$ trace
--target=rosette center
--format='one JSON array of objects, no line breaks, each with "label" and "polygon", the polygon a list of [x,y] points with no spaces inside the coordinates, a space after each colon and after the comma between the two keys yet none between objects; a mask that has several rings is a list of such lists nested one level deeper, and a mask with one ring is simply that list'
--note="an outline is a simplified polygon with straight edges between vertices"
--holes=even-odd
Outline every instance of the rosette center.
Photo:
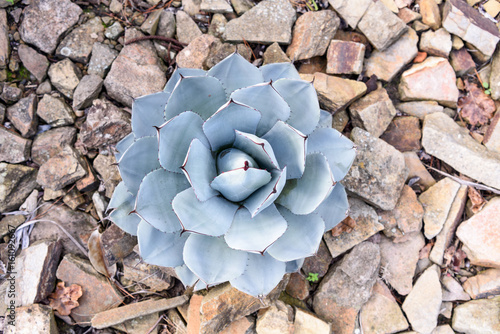
[{"label": "rosette center", "polygon": [[238,149],[233,148],[229,148],[222,151],[218,154],[217,159],[217,169],[219,174],[222,173],[242,168],[246,170],[249,168],[259,168],[257,163],[251,156],[244,152]]}]

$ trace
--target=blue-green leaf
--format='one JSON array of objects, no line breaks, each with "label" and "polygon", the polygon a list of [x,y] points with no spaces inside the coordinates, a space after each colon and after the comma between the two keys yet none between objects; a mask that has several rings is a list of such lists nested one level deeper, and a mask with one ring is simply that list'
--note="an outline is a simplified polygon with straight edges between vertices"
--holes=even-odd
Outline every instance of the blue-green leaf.
[{"label": "blue-green leaf", "polygon": [[349,205],[347,195],[345,191],[344,187],[341,183],[337,183],[331,193],[323,202],[314,212],[315,213],[322,217],[325,223],[325,228],[324,232],[332,229],[348,216]]},{"label": "blue-green leaf", "polygon": [[285,185],[286,181],[286,167],[282,170],[275,170],[271,171],[271,181],[267,184],[259,189],[255,192],[242,203],[250,212],[252,217],[254,217],[260,212],[272,204],[282,191]]},{"label": "blue-green leaf", "polygon": [[298,260],[286,262],[286,273],[292,273],[297,272],[301,269],[305,259],[300,259]]},{"label": "blue-green leaf", "polygon": [[212,188],[219,191],[225,198],[231,201],[236,202],[242,201],[258,189],[268,183],[271,179],[271,175],[268,171],[261,169],[253,168],[243,169],[245,168],[240,168],[234,170],[222,173],[213,180],[211,184]]},{"label": "blue-green leaf", "polygon": [[121,158],[128,148],[132,145],[135,140],[135,137],[133,133],[130,133],[116,144],[116,148],[115,159],[119,162]]},{"label": "blue-green leaf", "polygon": [[156,128],[165,122],[164,114],[166,105],[170,94],[163,92],[160,92],[140,97],[134,100],[132,107],[132,129],[136,139],[145,136],[156,136]]},{"label": "blue-green leaf", "polygon": [[117,186],[110,201],[108,208],[115,209],[109,214],[109,219],[113,222],[119,227],[126,232],[132,235],[137,235],[137,229],[140,219],[136,214],[131,213],[134,209],[135,202],[136,198],[128,191],[124,183],[120,182]]},{"label": "blue-green leaf", "polygon": [[[193,273],[186,265],[187,264],[183,264],[183,265],[175,267],[175,271],[177,276],[181,281],[185,287],[192,286],[196,284],[200,279],[200,278]],[[182,251],[181,254],[183,254]]]},{"label": "blue-green leaf", "polygon": [[258,137],[254,135],[242,132],[235,130],[236,136],[233,146],[253,157],[260,167],[270,170],[280,168],[277,160],[274,154],[273,149],[267,140]]},{"label": "blue-green leaf", "polygon": [[171,93],[179,82],[181,78],[181,77],[204,76],[206,75],[206,71],[202,70],[203,69],[185,68],[177,68],[174,72],[164,88],[163,92]]},{"label": "blue-green leaf", "polygon": [[329,112],[321,109],[320,112],[320,119],[318,123],[317,128],[332,128],[333,118],[332,114]]},{"label": "blue-green leaf", "polygon": [[261,67],[260,70],[262,71],[263,75],[265,81],[276,81],[279,79],[284,78],[300,80],[300,76],[296,69],[292,63],[271,63],[273,64],[268,64]]}]

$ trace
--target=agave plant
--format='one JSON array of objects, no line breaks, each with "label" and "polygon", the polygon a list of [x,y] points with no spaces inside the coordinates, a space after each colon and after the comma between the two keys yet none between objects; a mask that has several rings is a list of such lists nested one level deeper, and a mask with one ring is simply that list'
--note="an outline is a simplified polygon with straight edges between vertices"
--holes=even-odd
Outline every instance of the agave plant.
[{"label": "agave plant", "polygon": [[[345,218],[348,206],[345,190],[339,182],[349,170],[355,155],[352,142],[331,127],[330,114],[320,110],[315,89],[311,83],[302,80],[293,65],[288,63],[270,64],[258,69],[235,52],[207,72],[196,69],[177,69],[162,92],[141,97],[134,101],[132,109],[132,133],[117,144],[117,159],[122,181],[116,188],[109,205],[113,210],[108,217],[125,231],[138,237],[140,255],[147,263],[174,268],[183,284],[198,289],[228,281],[236,288],[253,296],[266,296],[280,281],[285,273],[299,270],[305,257],[315,255],[323,234]],[[325,128],[320,120],[326,115],[330,117]]]}]

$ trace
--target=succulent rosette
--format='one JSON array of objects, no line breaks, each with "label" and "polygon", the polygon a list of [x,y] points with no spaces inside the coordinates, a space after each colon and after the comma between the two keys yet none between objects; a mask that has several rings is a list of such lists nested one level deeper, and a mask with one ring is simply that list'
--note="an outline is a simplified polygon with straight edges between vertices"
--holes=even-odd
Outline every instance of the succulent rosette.
[{"label": "succulent rosette", "polygon": [[339,182],[347,173],[355,156],[354,144],[331,127],[331,115],[320,110],[316,91],[311,83],[302,80],[291,63],[270,64],[257,68],[235,52],[208,71],[193,69],[177,69],[162,92],[141,97],[134,101],[132,109],[132,133],[117,144],[117,159],[122,181],[116,188],[109,205],[113,210],[108,218],[125,231],[138,237],[140,255],[147,263],[175,268],[178,276],[185,285],[199,289],[229,281],[235,288],[254,296],[266,296],[280,281],[285,273],[299,270],[305,258],[316,254],[323,234],[345,218],[348,206],[345,190]]}]

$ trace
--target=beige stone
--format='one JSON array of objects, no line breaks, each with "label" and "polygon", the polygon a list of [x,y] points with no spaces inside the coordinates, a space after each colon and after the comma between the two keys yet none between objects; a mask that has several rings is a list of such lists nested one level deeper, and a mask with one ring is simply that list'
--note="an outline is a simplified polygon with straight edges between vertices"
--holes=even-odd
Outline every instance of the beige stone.
[{"label": "beige stone", "polygon": [[486,298],[491,296],[500,294],[500,269],[488,269],[479,273],[475,276],[469,278],[464,282],[463,286],[465,290],[473,299]]}]

